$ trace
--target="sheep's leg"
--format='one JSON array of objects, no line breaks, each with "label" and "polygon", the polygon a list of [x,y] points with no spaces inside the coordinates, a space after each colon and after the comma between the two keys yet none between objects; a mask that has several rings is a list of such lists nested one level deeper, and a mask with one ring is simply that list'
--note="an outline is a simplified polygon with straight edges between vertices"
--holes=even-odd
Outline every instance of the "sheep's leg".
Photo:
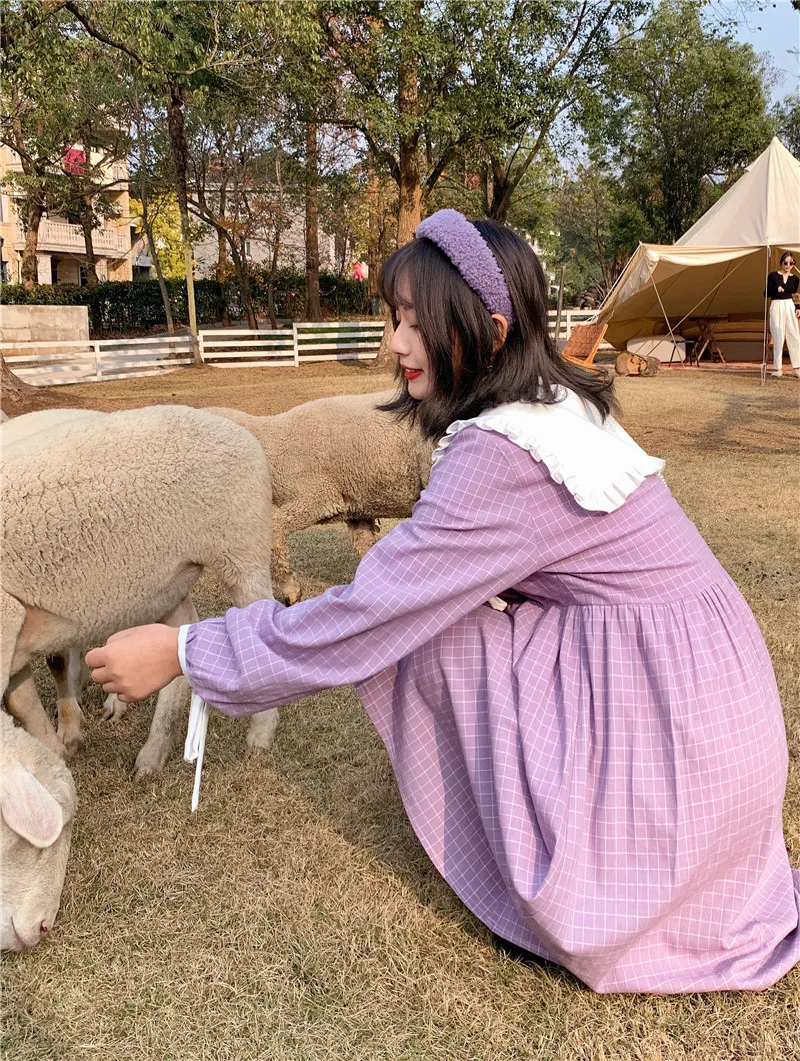
[{"label": "sheep's leg", "polygon": [[359,556],[363,557],[366,553],[376,542],[377,521],[373,519],[366,519],[362,520],[348,519],[346,523],[349,536],[352,544]]},{"label": "sheep's leg", "polygon": [[301,590],[299,581],[291,566],[291,560],[286,532],[279,525],[276,517],[273,527],[271,562],[272,581],[279,593],[289,605],[297,603],[301,598]]},{"label": "sheep's leg", "polygon": [[[160,691],[147,740],[137,756],[133,772],[134,777],[161,772],[178,740],[182,721],[190,700],[191,690],[185,677],[178,677]],[[186,597],[162,622],[172,626],[177,626],[197,621],[198,617],[190,597]]]},{"label": "sheep's leg", "polygon": [[[246,738],[245,757],[249,758],[271,747],[278,723],[278,710],[273,708],[252,715]],[[250,572],[242,572],[240,585],[229,587],[235,606],[242,607],[256,600],[272,598],[272,589],[270,577],[257,568]]]},{"label": "sheep's leg", "polygon": [[120,701],[116,694],[109,694],[104,701],[104,710],[101,717],[102,721],[117,721],[124,717],[129,705]]},{"label": "sheep's leg", "polygon": [[61,758],[66,758],[67,750],[57,735],[39,699],[30,667],[26,664],[12,676],[8,683],[4,698],[9,712],[23,727],[27,732],[44,743]]},{"label": "sheep's leg", "polygon": [[82,729],[83,715],[78,698],[80,687],[81,657],[77,649],[69,648],[64,653],[46,658],[55,682],[57,702],[58,735],[70,755],[74,753],[85,744]]},{"label": "sheep's leg", "polygon": [[[62,758],[66,757],[66,749],[58,738],[37,694],[32,674],[27,662],[30,654],[18,644],[26,617],[26,607],[14,597],[0,590],[0,640],[3,698],[8,711],[23,727],[26,731],[43,742]],[[17,668],[12,676],[12,668]]]}]

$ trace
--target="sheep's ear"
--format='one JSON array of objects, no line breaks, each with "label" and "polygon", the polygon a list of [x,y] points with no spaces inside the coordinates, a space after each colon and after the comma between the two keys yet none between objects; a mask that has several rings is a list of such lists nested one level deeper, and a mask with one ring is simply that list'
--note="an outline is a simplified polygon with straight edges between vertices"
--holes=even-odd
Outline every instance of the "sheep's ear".
[{"label": "sheep's ear", "polygon": [[37,848],[48,848],[60,837],[64,822],[63,810],[57,801],[30,771],[17,764],[4,766],[0,775],[0,808],[3,818],[10,829]]}]

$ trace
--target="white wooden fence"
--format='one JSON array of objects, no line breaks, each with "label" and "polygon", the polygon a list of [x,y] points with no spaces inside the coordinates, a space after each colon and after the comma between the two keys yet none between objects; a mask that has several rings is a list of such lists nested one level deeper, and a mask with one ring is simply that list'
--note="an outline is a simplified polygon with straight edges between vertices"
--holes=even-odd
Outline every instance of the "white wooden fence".
[{"label": "white wooden fence", "polygon": [[[159,336],[154,338],[40,342],[0,343],[0,348],[7,363],[20,378],[34,385],[55,385],[161,374],[194,363],[190,336]],[[323,323],[295,323],[291,330],[206,329],[198,333],[200,360],[214,367],[269,367],[338,360],[373,359],[377,356],[384,327],[382,318],[363,321]],[[574,326],[592,320],[595,311],[566,309],[562,313],[558,338],[568,339]],[[551,335],[555,333],[556,313],[553,309],[549,314]]]},{"label": "white wooden fence", "polygon": [[318,323],[295,323],[290,330],[246,330],[241,328],[222,330],[204,330],[199,333],[200,356],[203,361],[216,367],[267,367],[336,360],[373,359],[377,356],[384,328],[383,319],[365,321]]},{"label": "white wooden fence", "polygon": [[216,367],[271,367],[298,364],[297,351],[293,332],[288,330],[272,330],[214,329],[199,331],[198,336],[199,351],[201,360]]},{"label": "white wooden fence", "polygon": [[191,339],[186,336],[161,337],[134,339],[53,341],[47,342],[4,342],[0,345],[5,361],[21,379],[34,385],[56,385],[160,374],[193,363]]},{"label": "white wooden fence", "polygon": [[549,329],[551,336],[557,340],[569,338],[576,324],[585,324],[593,320],[596,315],[596,310],[563,309],[559,329],[556,335],[557,310],[548,310]]}]

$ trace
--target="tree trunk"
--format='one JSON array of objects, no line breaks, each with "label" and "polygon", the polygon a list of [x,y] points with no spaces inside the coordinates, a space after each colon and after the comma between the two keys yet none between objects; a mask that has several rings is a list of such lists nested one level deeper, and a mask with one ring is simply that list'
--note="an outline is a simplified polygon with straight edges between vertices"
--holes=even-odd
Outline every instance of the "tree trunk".
[{"label": "tree trunk", "polygon": [[305,235],[306,251],[306,293],[305,316],[308,321],[322,321],[320,300],[319,277],[320,266],[319,253],[318,214],[318,160],[317,125],[315,120],[306,122],[306,231]]},{"label": "tree trunk", "polygon": [[83,233],[85,246],[87,286],[91,288],[98,286],[99,280],[96,269],[96,259],[93,244],[93,214],[91,196],[82,196],[79,201],[80,222]]},{"label": "tree trunk", "polygon": [[367,192],[368,206],[368,224],[367,265],[368,269],[367,288],[370,315],[378,315],[380,311],[380,300],[378,292],[379,264],[380,223],[379,210],[379,180],[371,154],[368,163],[368,188]]},{"label": "tree trunk", "polygon": [[45,198],[43,189],[31,189],[27,196],[27,210],[25,240],[21,269],[21,277],[23,286],[30,291],[38,282],[38,274],[37,253],[39,228],[45,209]]},{"label": "tree trunk", "polygon": [[183,103],[183,89],[179,82],[171,81],[169,87],[169,91],[166,102],[169,134],[172,159],[177,189],[186,277],[189,324],[193,344],[195,360],[199,363],[200,359],[199,348],[197,341],[197,328],[192,255],[191,256],[190,225],[188,207],[187,156],[188,152],[184,126]]},{"label": "tree trunk", "polygon": [[38,410],[53,407],[83,407],[83,402],[72,395],[61,395],[62,390],[71,390],[71,388],[43,387],[35,387],[24,382],[12,372],[0,353],[0,396],[3,412],[6,416],[11,417]]},{"label": "tree trunk", "polygon": [[[401,132],[398,155],[399,179],[399,199],[397,241],[398,248],[410,242],[422,218],[422,193],[419,151],[419,130],[417,125],[419,88],[418,77],[419,56],[413,50],[398,66],[398,113]],[[388,313],[378,355],[373,364],[379,372],[395,367],[395,359],[389,348],[393,334],[392,318]],[[412,18],[421,19],[421,2],[416,1]]]},{"label": "tree trunk", "polygon": [[270,321],[270,328],[274,330],[277,329],[277,321],[274,298],[275,279],[277,274],[281,232],[279,226],[276,231],[269,277],[268,288],[268,310]]},{"label": "tree trunk", "polygon": [[[397,99],[400,134],[398,158],[399,174],[399,203],[397,245],[399,248],[411,240],[422,217],[422,197],[418,118],[419,86],[418,78],[419,56],[413,49],[416,33],[411,33],[412,52],[403,58],[398,67],[398,94]],[[410,22],[418,23],[421,17],[421,2],[414,3]]]},{"label": "tree trunk", "polygon": [[[157,250],[152,232],[152,228],[145,214],[143,220],[148,246],[149,253],[155,268],[165,312],[168,334],[173,335],[175,331],[169,295],[160,261],[158,257]],[[143,206],[143,213],[147,208]]]},{"label": "tree trunk", "polygon": [[490,161],[492,172],[492,187],[491,198],[488,205],[488,217],[500,223],[506,222],[514,188],[514,183],[505,164],[505,160],[492,157]]},{"label": "tree trunk", "polygon": [[413,239],[417,227],[422,219],[422,196],[419,151],[419,136],[415,134],[411,136],[402,138],[399,147],[399,168],[400,172],[397,247],[401,247]]},{"label": "tree trunk", "polygon": [[[225,288],[229,276],[227,267],[229,263],[228,239],[225,232],[219,226],[217,230],[218,244],[218,256],[216,268],[216,278],[221,287],[222,299],[222,310],[221,314],[223,326],[227,328],[230,324],[229,312]],[[227,170],[224,170],[219,191],[219,209],[218,218],[221,225],[226,221],[227,191]]]},{"label": "tree trunk", "polygon": [[254,331],[257,330],[257,321],[250,288],[250,274],[246,256],[244,252],[243,240],[241,240],[242,246],[238,247],[232,244],[232,256],[243,305],[248,324],[248,328]]}]

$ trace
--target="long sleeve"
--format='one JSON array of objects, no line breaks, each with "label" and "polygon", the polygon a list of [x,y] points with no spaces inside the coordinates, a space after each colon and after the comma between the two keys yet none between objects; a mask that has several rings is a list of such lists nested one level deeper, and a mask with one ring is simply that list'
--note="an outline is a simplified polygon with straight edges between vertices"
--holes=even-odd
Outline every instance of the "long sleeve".
[{"label": "long sleeve", "polygon": [[[793,295],[797,293],[800,280],[796,275],[790,275],[786,281],[778,271],[768,274],[767,286],[765,296],[773,300],[786,300],[791,299]],[[780,292],[779,287],[783,289]]]},{"label": "long sleeve", "polygon": [[190,626],[185,637],[186,672],[194,691],[230,715],[251,714],[326,688],[363,680],[390,666],[489,599],[568,552],[568,546],[535,520],[545,490],[562,489],[551,481],[544,467],[502,436],[474,428],[459,434],[436,467],[411,519],[400,524],[370,550],[359,565],[353,582],[288,608],[269,599]]}]

